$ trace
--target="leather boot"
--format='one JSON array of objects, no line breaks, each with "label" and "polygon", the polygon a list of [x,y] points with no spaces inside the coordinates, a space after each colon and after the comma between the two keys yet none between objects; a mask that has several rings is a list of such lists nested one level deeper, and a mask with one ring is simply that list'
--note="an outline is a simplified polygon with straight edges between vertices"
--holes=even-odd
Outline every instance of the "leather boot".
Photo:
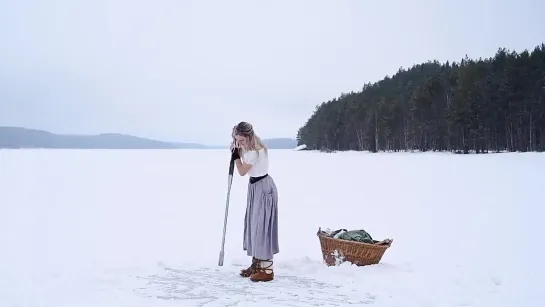
[{"label": "leather boot", "polygon": [[270,260],[259,260],[257,269],[256,270],[252,275],[251,273],[250,280],[251,280],[255,282],[264,281],[262,282],[272,281],[274,278],[273,263],[272,259]]},{"label": "leather boot", "polygon": [[252,263],[248,268],[241,270],[240,275],[243,277],[249,277],[255,272],[256,272],[258,265],[258,261],[256,258],[252,257]]}]

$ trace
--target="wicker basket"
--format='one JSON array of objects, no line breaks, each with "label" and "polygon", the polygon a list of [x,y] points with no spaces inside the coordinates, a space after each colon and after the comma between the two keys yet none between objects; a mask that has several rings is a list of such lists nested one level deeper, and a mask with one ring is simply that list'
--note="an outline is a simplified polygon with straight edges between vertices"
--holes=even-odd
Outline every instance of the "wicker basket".
[{"label": "wicker basket", "polygon": [[385,252],[391,245],[393,240],[389,239],[382,241],[375,241],[377,244],[372,244],[360,242],[337,239],[327,236],[327,234],[323,233],[320,228],[317,233],[320,241],[324,263],[329,266],[333,266],[338,265],[345,261],[348,261],[358,266],[370,265],[379,263]]}]

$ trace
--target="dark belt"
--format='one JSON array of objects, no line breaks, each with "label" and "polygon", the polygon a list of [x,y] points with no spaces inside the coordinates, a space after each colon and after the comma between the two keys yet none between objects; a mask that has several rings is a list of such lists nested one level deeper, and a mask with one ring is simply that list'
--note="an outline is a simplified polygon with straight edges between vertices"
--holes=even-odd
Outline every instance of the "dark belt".
[{"label": "dark belt", "polygon": [[269,175],[267,174],[264,175],[259,177],[250,177],[249,181],[251,185],[252,184],[253,184],[263,179]]}]

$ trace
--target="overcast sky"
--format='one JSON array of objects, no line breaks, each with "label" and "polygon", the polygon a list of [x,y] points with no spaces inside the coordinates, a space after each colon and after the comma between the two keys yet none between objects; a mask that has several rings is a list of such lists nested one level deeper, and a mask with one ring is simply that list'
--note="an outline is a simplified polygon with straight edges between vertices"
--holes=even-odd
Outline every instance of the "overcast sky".
[{"label": "overcast sky", "polygon": [[459,1],[281,0],[270,1],[142,0],[0,0],[0,125],[22,126],[47,130],[58,133],[86,133],[118,132],[164,140],[224,144],[229,143],[231,126],[242,120],[251,122],[262,137],[293,137],[319,104],[345,92],[361,90],[363,83],[376,81],[405,67],[431,59],[458,61],[466,54],[472,58],[493,56],[500,46],[516,50],[531,49],[545,41],[545,0],[487,0]]}]

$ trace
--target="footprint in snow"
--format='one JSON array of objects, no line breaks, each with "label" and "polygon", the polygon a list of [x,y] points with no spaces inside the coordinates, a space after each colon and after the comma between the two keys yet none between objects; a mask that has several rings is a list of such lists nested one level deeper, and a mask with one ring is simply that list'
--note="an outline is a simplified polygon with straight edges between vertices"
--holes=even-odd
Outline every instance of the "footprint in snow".
[{"label": "footprint in snow", "polygon": [[283,274],[275,276],[275,281],[263,283],[255,283],[238,275],[239,268],[226,270],[222,269],[204,268],[187,270],[170,268],[164,268],[161,274],[137,277],[145,282],[144,286],[135,290],[140,296],[164,300],[177,300],[192,301],[195,306],[207,306],[211,304],[219,304],[223,306],[233,306],[243,302],[245,306],[251,303],[258,305],[265,303],[281,304],[283,306],[335,306],[349,304],[370,304],[374,302],[374,296],[354,290],[348,291],[340,286],[320,282],[309,278]]}]

